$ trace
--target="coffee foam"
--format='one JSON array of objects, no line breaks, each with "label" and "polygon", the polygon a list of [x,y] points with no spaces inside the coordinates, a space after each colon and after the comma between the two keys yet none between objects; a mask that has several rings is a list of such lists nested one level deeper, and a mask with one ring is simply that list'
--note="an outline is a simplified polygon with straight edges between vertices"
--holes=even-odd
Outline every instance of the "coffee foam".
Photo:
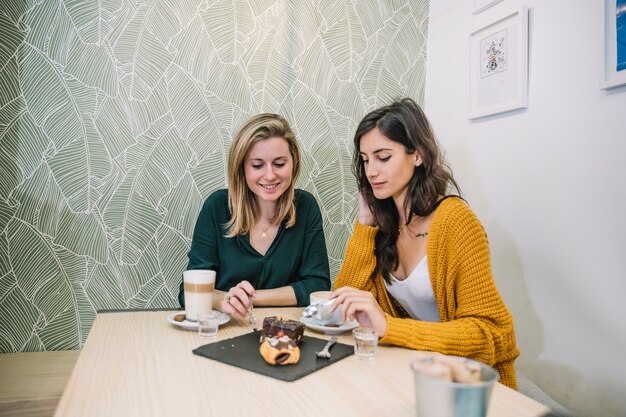
[{"label": "coffee foam", "polygon": [[216,275],[215,271],[209,270],[188,270],[183,272],[183,278],[185,283],[204,284],[214,283]]}]

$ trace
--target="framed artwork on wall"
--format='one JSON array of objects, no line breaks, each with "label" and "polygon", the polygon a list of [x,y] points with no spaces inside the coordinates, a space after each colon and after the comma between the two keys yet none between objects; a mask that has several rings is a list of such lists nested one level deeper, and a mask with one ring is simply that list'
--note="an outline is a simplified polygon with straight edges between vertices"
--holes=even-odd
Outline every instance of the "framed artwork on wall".
[{"label": "framed artwork on wall", "polygon": [[478,14],[489,8],[494,5],[502,1],[503,0],[473,0],[472,5],[472,13],[474,14]]},{"label": "framed artwork on wall", "polygon": [[605,0],[603,23],[604,41],[604,51],[603,74],[601,88],[606,89],[626,85],[626,0]]},{"label": "framed artwork on wall", "polygon": [[528,95],[528,10],[526,6],[522,6],[515,10],[500,15],[489,23],[475,30],[469,35],[470,49],[470,119],[474,119],[527,107]]}]

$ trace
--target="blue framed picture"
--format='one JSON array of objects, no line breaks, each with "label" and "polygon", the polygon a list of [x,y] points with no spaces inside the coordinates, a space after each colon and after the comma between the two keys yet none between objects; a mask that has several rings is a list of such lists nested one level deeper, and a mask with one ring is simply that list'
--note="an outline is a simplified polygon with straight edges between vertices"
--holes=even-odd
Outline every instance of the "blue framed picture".
[{"label": "blue framed picture", "polygon": [[616,71],[622,71],[626,70],[626,0],[616,0],[616,46],[617,58]]},{"label": "blue framed picture", "polygon": [[604,55],[603,76],[601,86],[602,89],[608,89],[620,86],[626,85],[626,0],[605,0],[605,6],[603,23],[604,29]]}]

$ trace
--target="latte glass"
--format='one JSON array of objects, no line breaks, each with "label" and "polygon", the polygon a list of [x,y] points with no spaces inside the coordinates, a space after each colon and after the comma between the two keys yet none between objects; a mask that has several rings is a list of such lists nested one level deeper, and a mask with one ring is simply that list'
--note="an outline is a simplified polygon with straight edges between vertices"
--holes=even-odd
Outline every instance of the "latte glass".
[{"label": "latte glass", "polygon": [[208,313],[212,311],[213,292],[215,286],[216,272],[212,270],[188,270],[183,272],[184,290],[186,319],[192,322],[195,322],[199,313]]}]

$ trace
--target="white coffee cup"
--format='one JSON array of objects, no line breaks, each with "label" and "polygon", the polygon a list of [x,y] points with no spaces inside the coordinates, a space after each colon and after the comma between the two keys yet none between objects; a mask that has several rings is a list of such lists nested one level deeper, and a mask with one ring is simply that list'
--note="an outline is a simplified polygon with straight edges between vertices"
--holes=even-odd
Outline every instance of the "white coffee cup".
[{"label": "white coffee cup", "polygon": [[183,272],[185,304],[186,319],[190,321],[197,321],[197,317],[199,313],[208,313],[212,311],[213,292],[215,287],[216,272],[212,270],[188,270]]},{"label": "white coffee cup", "polygon": [[334,300],[329,298],[331,291],[318,291],[310,294],[310,305],[317,305],[317,310],[313,317],[320,325],[333,324],[342,324],[341,313],[341,305],[333,312],[328,311]]}]

